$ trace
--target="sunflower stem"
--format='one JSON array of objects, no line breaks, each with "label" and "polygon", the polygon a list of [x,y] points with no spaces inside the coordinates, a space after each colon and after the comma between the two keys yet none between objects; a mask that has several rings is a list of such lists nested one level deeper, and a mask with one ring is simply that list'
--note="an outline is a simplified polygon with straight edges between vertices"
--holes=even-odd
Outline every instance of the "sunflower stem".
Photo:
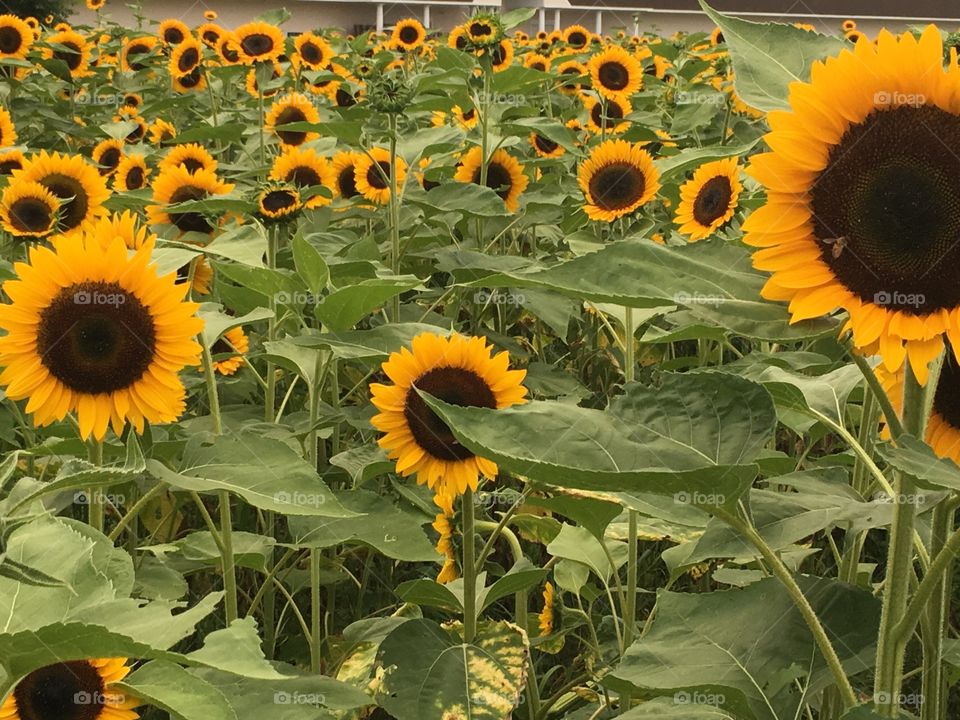
[{"label": "sunflower stem", "polygon": [[476,577],[475,554],[475,524],[473,491],[468,487],[462,497],[463,536],[462,541],[462,563],[464,595],[463,605],[464,613],[463,627],[464,631],[464,642],[468,644],[472,642],[476,634]]},{"label": "sunflower stem", "polygon": [[312,546],[310,552],[311,614],[310,652],[311,662],[311,671],[318,674],[321,670],[321,648],[322,642],[321,623],[322,615],[320,585],[320,569],[321,549]]},{"label": "sunflower stem", "polygon": [[[894,477],[894,515],[890,530],[882,609],[876,660],[876,672],[873,701],[881,717],[897,718],[899,714],[906,637],[898,637],[898,626],[905,618],[913,560],[913,540],[915,520],[915,508],[911,497],[915,492],[915,480],[904,472],[897,471]],[[903,431],[915,437],[923,438],[926,423],[927,393],[935,382],[928,382],[926,388],[919,383],[909,363],[904,362]],[[931,578],[932,566],[926,577]]]},{"label": "sunflower stem", "polygon": [[[88,524],[98,531],[102,533],[104,529],[104,505],[103,496],[99,488],[94,486],[89,488],[87,492],[88,506]],[[102,441],[94,440],[88,441],[88,456],[90,463],[98,467],[103,465],[103,445]]]},{"label": "sunflower stem", "polygon": [[[389,184],[390,188],[389,207],[389,213],[391,252],[391,268],[394,276],[400,275],[400,255],[401,251],[400,238],[400,201],[398,193],[397,168],[398,118],[396,113],[389,113],[390,137],[390,163]],[[394,322],[399,322],[400,306],[400,296],[395,294],[391,301],[391,317]]]}]

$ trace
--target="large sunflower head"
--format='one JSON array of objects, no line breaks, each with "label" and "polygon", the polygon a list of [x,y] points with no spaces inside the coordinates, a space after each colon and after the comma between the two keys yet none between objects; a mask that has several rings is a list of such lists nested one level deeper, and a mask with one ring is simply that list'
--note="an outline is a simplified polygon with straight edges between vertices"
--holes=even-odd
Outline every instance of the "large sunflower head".
[{"label": "large sunflower head", "polygon": [[332,59],[334,55],[332,48],[325,39],[311,32],[307,32],[297,36],[294,42],[296,53],[294,57],[301,64],[312,70],[322,70]]},{"label": "large sunflower head", "polygon": [[391,44],[396,48],[403,51],[412,51],[417,49],[422,46],[426,38],[426,31],[423,25],[415,19],[411,18],[407,18],[397,23],[394,28],[391,38]]},{"label": "large sunflower head", "polygon": [[216,48],[219,44],[223,36],[228,33],[225,29],[216,24],[211,22],[207,22],[199,26],[196,30],[196,36],[206,45],[212,48]]},{"label": "large sunflower head", "polygon": [[301,196],[295,187],[287,186],[266,187],[258,196],[257,202],[260,215],[267,221],[272,221],[288,219],[302,208]]},{"label": "large sunflower head", "polygon": [[124,157],[124,151],[126,143],[122,140],[108,139],[97,144],[92,151],[92,159],[95,164],[99,166],[99,171],[101,175],[109,175],[114,172]]},{"label": "large sunflower head", "polygon": [[707,237],[733,217],[742,187],[739,178],[739,168],[736,156],[701,165],[695,172],[692,178],[680,188],[681,201],[678,207],[675,222],[680,225],[679,232],[687,236],[691,242]]},{"label": "large sunflower head", "polygon": [[578,173],[578,181],[585,198],[584,210],[591,220],[610,222],[629,214],[654,198],[660,186],[659,175],[652,158],[640,145],[621,140],[608,140],[592,150],[588,159],[581,164]]},{"label": "large sunflower head", "polygon": [[[526,188],[529,181],[522,166],[517,159],[501,148],[493,152],[487,164],[485,183],[486,187],[493,189],[504,202],[507,209],[511,212],[516,212],[519,207],[519,198]],[[481,185],[482,161],[482,149],[476,145],[464,154],[453,178],[461,182],[470,182]]]},{"label": "large sunflower head", "polygon": [[282,129],[285,125],[302,122],[318,123],[320,119],[319,112],[312,102],[304,95],[299,93],[293,93],[281,97],[272,104],[265,121],[265,127],[267,131],[276,134],[284,146],[298,146],[311,141],[319,137],[319,133],[304,131]]},{"label": "large sunflower head", "polygon": [[543,72],[549,72],[551,63],[551,59],[547,56],[534,52],[523,55],[523,65],[525,67]]},{"label": "large sunflower head", "polygon": [[240,46],[242,56],[245,62],[250,63],[261,61],[275,61],[284,53],[284,36],[280,29],[274,25],[264,22],[253,22],[242,25],[234,30],[234,34]]},{"label": "large sunflower head", "polygon": [[587,126],[594,134],[618,134],[625,131],[629,126],[629,122],[624,118],[632,112],[632,106],[626,96],[615,96],[599,100],[591,95],[584,95],[583,100],[587,114]]},{"label": "large sunflower head", "polygon": [[37,239],[47,236],[56,229],[61,204],[59,199],[44,186],[34,181],[15,181],[5,187],[0,204],[0,220],[4,229],[15,237],[25,239]]},{"label": "large sunflower head", "polygon": [[15,15],[9,14],[0,15],[0,58],[25,58],[34,40],[34,32],[27,23]]},{"label": "large sunflower head", "polygon": [[197,209],[180,210],[170,207],[189,201],[201,201],[230,192],[235,185],[222,181],[213,170],[202,169],[192,173],[183,166],[165,167],[159,174],[153,185],[153,200],[155,204],[147,207],[147,215],[151,225],[174,225],[180,233],[195,232],[211,235],[220,222]]},{"label": "large sunflower head", "polygon": [[74,230],[84,222],[104,214],[103,204],[110,195],[105,178],[101,176],[97,169],[81,156],[56,153],[49,154],[43,150],[39,154],[31,156],[22,169],[13,171],[13,179],[38,182],[58,197],[62,204],[60,220],[60,229],[65,232]]},{"label": "large sunflower head", "polygon": [[137,72],[146,68],[149,66],[148,60],[157,44],[157,38],[153,36],[144,36],[130,39],[125,39],[121,51],[120,59],[121,63],[121,69],[126,72]]},{"label": "large sunflower head", "polygon": [[174,46],[178,45],[188,38],[192,37],[191,33],[188,26],[180,20],[172,18],[161,22],[158,28],[158,37],[164,45],[170,46]]},{"label": "large sunflower head", "polygon": [[188,75],[198,68],[203,57],[203,45],[198,41],[192,37],[188,37],[178,44],[171,54],[169,65],[169,72],[173,77],[181,78]]},{"label": "large sunflower head", "polygon": [[22,679],[0,707],[0,717],[10,720],[135,720],[139,717],[135,709],[141,702],[112,685],[122,681],[130,671],[126,658],[93,658],[59,663],[35,670]]},{"label": "large sunflower head", "polygon": [[582,49],[588,45],[591,39],[592,35],[589,30],[581,25],[570,25],[562,33],[562,38],[565,43],[572,48],[577,50]]},{"label": "large sunflower head", "polygon": [[147,165],[143,154],[137,153],[131,153],[123,158],[117,167],[113,177],[113,187],[116,192],[126,192],[143,189],[147,185],[147,181],[152,171]]},{"label": "large sunflower head", "polygon": [[465,36],[469,43],[475,47],[491,47],[497,45],[503,38],[504,32],[502,23],[499,17],[495,14],[487,12],[478,12],[463,24]]},{"label": "large sunflower head", "polygon": [[[357,191],[367,199],[378,204],[388,204],[390,197],[390,178],[391,172],[390,153],[386,148],[375,147],[359,158],[355,166],[355,183]],[[406,175],[406,162],[398,155],[395,171],[398,193],[403,185]]]},{"label": "large sunflower head", "polygon": [[216,44],[215,49],[221,63],[225,65],[235,65],[242,64],[243,60],[239,43],[231,31],[223,35]]},{"label": "large sunflower head", "polygon": [[458,442],[449,428],[425,403],[418,390],[455,405],[499,409],[525,402],[526,389],[522,384],[526,372],[522,370],[509,370],[509,356],[505,351],[491,357],[492,348],[483,337],[443,336],[423,332],[412,340],[411,349],[393,353],[381,367],[392,385],[371,384],[372,402],[380,412],[370,422],[384,434],[378,441],[396,463],[397,471],[406,476],[416,473],[418,483],[428,485],[439,497],[451,500],[469,488],[476,491],[480,474],[492,478],[498,473],[495,464],[474,454]]},{"label": "large sunflower head", "polygon": [[773,272],[762,291],[765,299],[789,301],[793,321],[816,317],[841,307],[850,315],[844,330],[852,331],[854,345],[867,354],[880,353],[888,370],[897,371],[908,358],[918,381],[926,382],[929,361],[942,352],[945,333],[955,349],[960,348],[960,249],[955,242],[960,233],[960,188],[951,177],[960,170],[960,159],[947,149],[960,142],[960,69],[943,69],[941,35],[932,25],[919,37],[881,32],[876,44],[861,39],[854,48],[813,66],[810,83],[792,83],[788,100],[791,110],[769,113],[768,153],[754,156],[747,172],[767,188],[767,203],[745,220],[745,243],[760,248],[753,257],[755,267]]},{"label": "large sunflower head", "polygon": [[185,391],[177,373],[185,366],[197,366],[201,347],[193,340],[204,324],[195,314],[198,306],[183,300],[187,288],[176,285],[174,273],[160,277],[150,259],[154,244],[152,237],[131,254],[127,249],[134,239],[117,234],[119,225],[109,218],[85,225],[82,232],[58,238],[53,248],[31,247],[28,263],[17,264],[17,279],[5,282],[3,288],[13,304],[0,306],[0,326],[8,333],[0,339],[0,383],[12,400],[28,399],[26,410],[39,427],[64,418],[69,411],[76,413],[81,437],[102,440],[109,424],[119,436],[127,420],[141,433],[145,422],[173,422],[184,410]]},{"label": "large sunflower head", "polygon": [[173,146],[160,162],[158,168],[162,171],[174,167],[184,167],[190,174],[201,170],[215,171],[218,165],[217,161],[206,148],[197,143],[189,143]]},{"label": "large sunflower head", "polygon": [[[311,148],[290,147],[277,157],[271,169],[270,179],[280,183],[285,183],[295,186],[301,191],[316,190],[323,186],[334,192],[335,180],[329,161]],[[306,208],[313,209],[330,203],[332,198],[316,192],[304,204]]]},{"label": "large sunflower head", "polygon": [[636,56],[619,46],[611,45],[590,58],[587,64],[593,87],[602,97],[611,98],[631,95],[639,90],[642,84],[643,74],[642,68]]},{"label": "large sunflower head", "polygon": [[65,30],[50,35],[45,38],[47,47],[44,48],[42,54],[44,58],[62,60],[67,66],[72,78],[77,78],[85,76],[88,70],[92,46],[84,36],[71,30]]}]

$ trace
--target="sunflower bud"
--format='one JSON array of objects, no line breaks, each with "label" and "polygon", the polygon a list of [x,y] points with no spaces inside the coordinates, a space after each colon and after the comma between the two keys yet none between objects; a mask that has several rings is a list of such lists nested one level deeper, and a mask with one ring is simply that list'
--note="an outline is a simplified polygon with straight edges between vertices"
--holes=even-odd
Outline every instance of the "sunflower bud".
[{"label": "sunflower bud", "polygon": [[411,100],[413,91],[405,82],[403,77],[398,73],[385,73],[369,83],[367,96],[371,107],[377,111],[388,114],[399,114],[403,112]]}]

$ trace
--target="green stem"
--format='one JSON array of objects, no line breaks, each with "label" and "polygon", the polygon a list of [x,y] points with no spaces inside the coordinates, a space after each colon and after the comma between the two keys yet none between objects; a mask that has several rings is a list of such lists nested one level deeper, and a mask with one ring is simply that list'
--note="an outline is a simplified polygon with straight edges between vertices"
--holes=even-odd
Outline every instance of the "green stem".
[{"label": "green stem", "polygon": [[[945,713],[946,689],[943,661],[944,644],[949,620],[950,594],[954,554],[949,552],[945,568],[939,578],[925,610],[927,626],[923,635],[923,702],[921,711],[923,720],[941,720]],[[946,543],[948,534],[953,531],[955,508],[945,499],[934,509],[931,525],[930,553],[934,557],[939,557]]]},{"label": "green stem", "polygon": [[141,496],[127,511],[120,519],[118,523],[109,534],[108,539],[112,542],[116,541],[123,530],[137,515],[144,506],[158,494],[165,489],[164,483],[159,483]]},{"label": "green stem", "polygon": [[[95,529],[102,533],[104,529],[104,499],[102,491],[99,487],[89,487],[87,492],[88,506],[88,524]],[[91,463],[96,466],[102,466],[103,462],[103,446],[102,441],[92,440],[88,440],[88,458]]]},{"label": "green stem", "polygon": [[[400,274],[401,245],[400,240],[400,202],[397,178],[398,115],[392,112],[389,116],[390,134],[390,163],[389,184],[390,188],[389,209],[391,252],[391,268],[395,276]],[[393,322],[399,322],[400,304],[400,298],[398,294],[392,298],[391,307],[391,314]]]},{"label": "green stem", "polygon": [[462,497],[462,513],[463,523],[462,546],[462,567],[464,586],[464,618],[463,622],[464,632],[464,642],[468,644],[472,642],[476,634],[476,573],[477,569],[475,563],[475,528],[473,491],[468,487]]},{"label": "green stem", "polygon": [[322,639],[321,626],[322,614],[320,598],[320,564],[321,552],[319,548],[311,547],[310,552],[311,611],[310,655],[311,659],[311,668],[312,672],[319,674],[321,669],[321,651]]},{"label": "green stem", "polygon": [[776,553],[766,542],[753,526],[734,514],[715,508],[712,513],[735,529],[758,550],[774,574],[784,586],[794,604],[800,612],[812,634],[816,643],[828,666],[841,693],[845,710],[855,706],[859,703],[856,695],[844,671],[839,658],[822,624],[789,570]]}]

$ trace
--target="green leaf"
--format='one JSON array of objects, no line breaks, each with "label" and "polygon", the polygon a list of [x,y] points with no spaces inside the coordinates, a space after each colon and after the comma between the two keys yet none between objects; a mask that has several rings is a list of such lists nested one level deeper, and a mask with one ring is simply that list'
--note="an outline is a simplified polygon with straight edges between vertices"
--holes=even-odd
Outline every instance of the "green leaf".
[{"label": "green leaf", "polygon": [[479,613],[500,599],[520,591],[527,590],[542,583],[549,571],[535,566],[525,558],[520,558],[508,572],[500,577],[490,585],[478,590],[478,601],[476,605]]},{"label": "green leaf", "polygon": [[460,213],[467,216],[478,217],[492,217],[505,216],[507,212],[503,201],[493,189],[472,183],[446,182],[431,189],[424,195],[420,196],[411,194],[406,200],[413,204],[421,206],[433,211],[443,213]]},{"label": "green leaf", "polygon": [[300,336],[295,338],[291,342],[309,347],[328,347],[336,358],[352,360],[361,360],[377,364],[388,358],[390,353],[398,351],[403,345],[409,347],[413,337],[424,332],[430,332],[444,336],[450,334],[451,330],[423,323],[393,323],[366,330],[324,333],[319,335]]},{"label": "green leaf", "polygon": [[[778,406],[812,416],[823,416],[838,424],[843,424],[845,403],[850,393],[863,382],[862,374],[855,365],[849,364],[823,375],[813,377],[777,367],[768,367],[762,370],[757,366],[757,372],[747,371],[746,375],[763,384],[770,392]],[[811,422],[804,430],[812,426]]]},{"label": "green leaf", "polygon": [[398,597],[405,602],[423,606],[436,607],[462,613],[463,609],[461,599],[445,585],[439,583],[426,577],[402,583],[396,587],[395,592]]},{"label": "green leaf", "polygon": [[747,104],[764,111],[787,108],[788,84],[797,81],[808,82],[813,62],[838,53],[849,45],[841,38],[808,31],[791,25],[776,23],[758,23],[746,21],[718,12],[700,0],[700,4],[704,11],[721,29],[734,67],[736,92]]},{"label": "green leaf", "polygon": [[267,360],[300,375],[311,388],[316,386],[317,361],[320,351],[296,344],[286,338],[278,341],[268,341],[263,343],[265,351],[263,357]]},{"label": "green leaf", "polygon": [[518,705],[525,682],[528,651],[525,637],[517,627],[504,622],[485,622],[480,624],[474,643],[466,644],[454,629],[446,629],[429,620],[416,619],[403,623],[387,636],[380,646],[378,660],[388,671],[384,678],[379,704],[398,720],[422,720],[426,718],[468,717],[474,720],[507,720]]},{"label": "green leaf", "polygon": [[349,286],[336,290],[321,298],[316,307],[315,314],[327,329],[335,331],[343,331],[351,329],[354,325],[374,310],[382,306],[386,301],[403,292],[419,286],[421,282],[417,277],[410,275],[362,280]]},{"label": "green leaf", "polygon": [[[584,528],[564,524],[559,534],[547,547],[547,552],[554,556],[580,563],[586,566],[602,581],[606,584],[614,573],[626,562],[628,550],[625,544],[620,542],[606,542],[607,551],[598,539]],[[615,566],[611,565],[607,552],[613,559]]]},{"label": "green leaf", "polygon": [[267,240],[263,227],[258,224],[245,224],[232,229],[219,235],[211,242],[203,247],[204,253],[230,259],[246,266],[260,268],[264,267],[264,257],[267,250]]},{"label": "green leaf", "polygon": [[760,142],[758,138],[744,145],[711,145],[701,148],[685,149],[675,155],[658,159],[655,163],[661,174],[661,182],[666,181],[675,177],[679,178],[685,173],[698,167],[704,163],[731,156],[744,157]]},{"label": "green leaf", "polygon": [[618,720],[740,720],[716,705],[693,702],[699,699],[706,700],[710,698],[710,693],[680,691],[673,696],[657,698],[643,703],[623,714],[618,716]]},{"label": "green leaf", "polygon": [[274,315],[268,308],[257,308],[242,316],[238,317],[221,312],[222,306],[215,303],[202,303],[198,314],[204,321],[203,339],[210,349],[223,334],[232,329],[243,325],[266,320]]},{"label": "green leaf", "polygon": [[[657,614],[648,632],[630,648],[609,678],[611,687],[620,682],[662,695],[690,689],[712,693],[723,702],[715,703],[736,717],[766,720],[797,716],[803,698],[794,681],[806,678],[808,696],[831,683],[831,676],[801,615],[779,580],[767,577],[744,588],[710,593],[678,593],[662,591],[658,594]],[[797,582],[828,632],[848,675],[863,671],[872,664],[881,602],[866,591],[829,579],[798,575]],[[766,632],[744,632],[750,628],[766,628]]]},{"label": "green leaf", "polygon": [[287,445],[279,440],[250,432],[216,437],[197,435],[191,437],[177,471],[171,470],[157,460],[148,461],[147,469],[151,474],[177,488],[199,492],[212,492],[226,490],[239,496],[253,506],[289,515],[312,515],[328,517],[356,517],[356,513],[344,508],[319,476],[314,468]]},{"label": "green leaf", "polygon": [[202,679],[176,664],[163,660],[154,660],[143,665],[114,687],[120,690],[127,690],[135,696],[163,709],[173,717],[183,720],[237,720],[237,716],[222,692]]},{"label": "green leaf", "polygon": [[878,450],[882,457],[894,467],[927,485],[950,490],[960,490],[960,468],[951,458],[938,458],[928,444],[910,436],[901,436],[896,447],[886,444],[878,446]]},{"label": "green leaf", "polygon": [[250,616],[232,621],[230,627],[210,632],[205,638],[203,647],[186,655],[190,661],[245,677],[273,681],[287,679],[287,675],[279,673],[265,657],[262,650],[254,619]]},{"label": "green leaf", "polygon": [[312,294],[318,295],[325,288],[329,278],[329,269],[321,254],[303,235],[298,233],[293,239],[292,244],[293,255],[297,271]]}]

